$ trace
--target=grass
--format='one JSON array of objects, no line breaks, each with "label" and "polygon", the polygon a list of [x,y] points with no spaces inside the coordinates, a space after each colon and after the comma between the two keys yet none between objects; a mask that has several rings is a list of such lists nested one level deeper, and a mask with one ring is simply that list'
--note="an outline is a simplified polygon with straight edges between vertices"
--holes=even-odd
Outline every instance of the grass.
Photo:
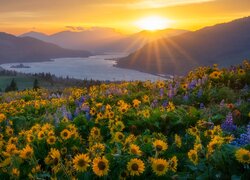
[{"label": "grass", "polygon": [[[21,76],[0,76],[0,90],[4,91],[7,86],[11,83],[12,79],[14,79],[17,84],[18,90],[30,89],[33,88],[33,85],[35,78],[31,77]],[[38,79],[39,85],[40,85],[44,87],[48,87],[49,85],[49,83],[48,82],[42,81]]]}]

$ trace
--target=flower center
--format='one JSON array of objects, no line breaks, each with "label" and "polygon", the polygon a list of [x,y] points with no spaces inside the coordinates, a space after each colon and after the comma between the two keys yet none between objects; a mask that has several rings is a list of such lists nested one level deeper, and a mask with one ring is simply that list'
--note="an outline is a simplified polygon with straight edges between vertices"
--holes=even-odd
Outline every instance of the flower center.
[{"label": "flower center", "polygon": [[249,156],[246,154],[245,153],[242,157],[243,160],[245,161],[249,161]]},{"label": "flower center", "polygon": [[133,163],[131,167],[133,171],[138,171],[139,166],[137,165],[139,164],[134,163],[134,165]]},{"label": "flower center", "polygon": [[131,151],[132,154],[137,154],[137,153],[136,149],[132,148]]},{"label": "flower center", "polygon": [[101,162],[98,163],[98,167],[100,170],[104,170],[106,168],[106,164],[105,163],[101,161]]},{"label": "flower center", "polygon": [[81,158],[78,162],[78,166],[83,167],[85,165],[85,161],[82,159]]},{"label": "flower center", "polygon": [[161,151],[163,147],[161,145],[157,145],[156,148],[157,151]]},{"label": "flower center", "polygon": [[32,153],[29,151],[27,151],[25,155],[27,156],[25,157],[30,157]]},{"label": "flower center", "polygon": [[195,160],[196,159],[196,155],[194,154],[191,155],[192,160]]},{"label": "flower center", "polygon": [[55,157],[53,161],[54,165],[57,165],[59,161],[57,157],[56,158]]},{"label": "flower center", "polygon": [[158,164],[156,168],[158,171],[163,171],[165,166],[162,164]]}]

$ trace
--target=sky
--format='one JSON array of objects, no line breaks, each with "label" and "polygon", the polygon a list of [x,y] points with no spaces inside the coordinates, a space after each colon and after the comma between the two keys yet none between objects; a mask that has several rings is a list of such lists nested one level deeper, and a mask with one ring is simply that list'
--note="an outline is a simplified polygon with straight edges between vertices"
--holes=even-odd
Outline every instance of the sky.
[{"label": "sky", "polygon": [[137,21],[146,17],[155,16],[161,17],[168,20],[168,27],[190,30],[196,30],[203,27],[230,21],[241,17],[250,16],[250,0],[0,0],[0,31],[18,35],[30,31],[36,31],[48,34],[66,30],[73,30],[78,31],[92,27],[111,27],[123,33],[133,33],[141,30],[136,23]]}]

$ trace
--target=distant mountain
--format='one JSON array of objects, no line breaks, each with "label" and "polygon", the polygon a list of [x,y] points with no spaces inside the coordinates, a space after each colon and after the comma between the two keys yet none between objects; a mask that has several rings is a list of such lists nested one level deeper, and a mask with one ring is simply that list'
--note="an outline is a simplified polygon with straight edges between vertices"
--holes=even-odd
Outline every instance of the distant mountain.
[{"label": "distant mountain", "polygon": [[19,62],[44,61],[49,60],[53,58],[72,57],[84,57],[89,56],[92,54],[90,52],[86,51],[81,51],[64,49],[56,45],[49,43],[44,42],[30,37],[17,37],[6,33],[0,32],[0,64],[3,63]]},{"label": "distant mountain", "polygon": [[146,44],[155,40],[159,40],[158,39],[170,37],[182,34],[189,32],[190,31],[178,29],[165,29],[163,30],[153,31],[149,31],[145,30],[128,36],[118,40],[114,42],[112,42],[104,46],[99,47],[98,51],[108,52],[112,51],[123,52],[132,52],[142,47]]},{"label": "distant mountain", "polygon": [[212,65],[213,63],[217,63],[223,66],[229,66],[235,64],[237,64],[244,59],[250,57],[250,17],[246,17],[227,23],[220,24],[202,29],[194,32],[189,32],[178,36],[157,40],[146,45],[142,48],[131,54],[129,56],[119,60],[117,64],[118,67],[135,69],[146,72],[160,74],[175,74],[182,75],[194,68],[203,65]]},{"label": "distant mountain", "polygon": [[118,32],[111,28],[92,28],[85,30],[79,32],[67,31],[60,32],[55,34],[49,35],[37,32],[30,32],[20,35],[20,37],[31,37],[47,42],[53,43],[65,48],[80,50],[83,49],[91,51],[95,53],[112,52],[131,52],[136,50],[144,45],[149,42],[163,37],[168,37],[181,34],[188,31],[183,30],[173,29],[169,29],[158,31],[153,32],[147,31],[143,31],[135,34],[129,35],[124,35]]},{"label": "distant mountain", "polygon": [[50,37],[46,34],[38,32],[32,31],[25,33],[19,36],[22,37],[30,37],[41,40],[47,41],[49,38]]},{"label": "distant mountain", "polygon": [[90,28],[92,29],[87,29],[79,32],[69,31],[64,31],[60,32],[50,35],[46,35],[42,33],[36,32],[31,32],[20,35],[20,37],[32,37],[43,41],[52,43],[60,46],[64,48],[79,50],[83,50],[81,49],[88,50],[94,52],[96,52],[99,46],[104,46],[107,44],[122,38],[125,36],[120,33],[115,31],[114,29],[110,28]]}]

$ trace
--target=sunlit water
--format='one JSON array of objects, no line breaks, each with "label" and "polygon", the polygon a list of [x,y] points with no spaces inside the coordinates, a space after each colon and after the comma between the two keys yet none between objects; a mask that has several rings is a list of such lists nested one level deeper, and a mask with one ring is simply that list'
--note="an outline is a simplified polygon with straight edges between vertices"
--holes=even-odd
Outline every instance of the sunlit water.
[{"label": "sunlit water", "polygon": [[55,75],[59,77],[67,77],[79,79],[85,79],[118,81],[123,80],[129,81],[138,80],[148,80],[155,81],[164,78],[157,76],[133,70],[119,68],[112,66],[117,62],[114,60],[106,60],[111,59],[122,57],[126,55],[122,54],[109,54],[107,55],[101,55],[93,56],[85,58],[63,58],[55,59],[52,61],[44,62],[26,63],[22,63],[23,65],[31,67],[29,68],[11,68],[12,65],[17,65],[21,63],[2,64],[1,67],[8,70],[14,70],[18,72],[29,73],[50,73]]}]

